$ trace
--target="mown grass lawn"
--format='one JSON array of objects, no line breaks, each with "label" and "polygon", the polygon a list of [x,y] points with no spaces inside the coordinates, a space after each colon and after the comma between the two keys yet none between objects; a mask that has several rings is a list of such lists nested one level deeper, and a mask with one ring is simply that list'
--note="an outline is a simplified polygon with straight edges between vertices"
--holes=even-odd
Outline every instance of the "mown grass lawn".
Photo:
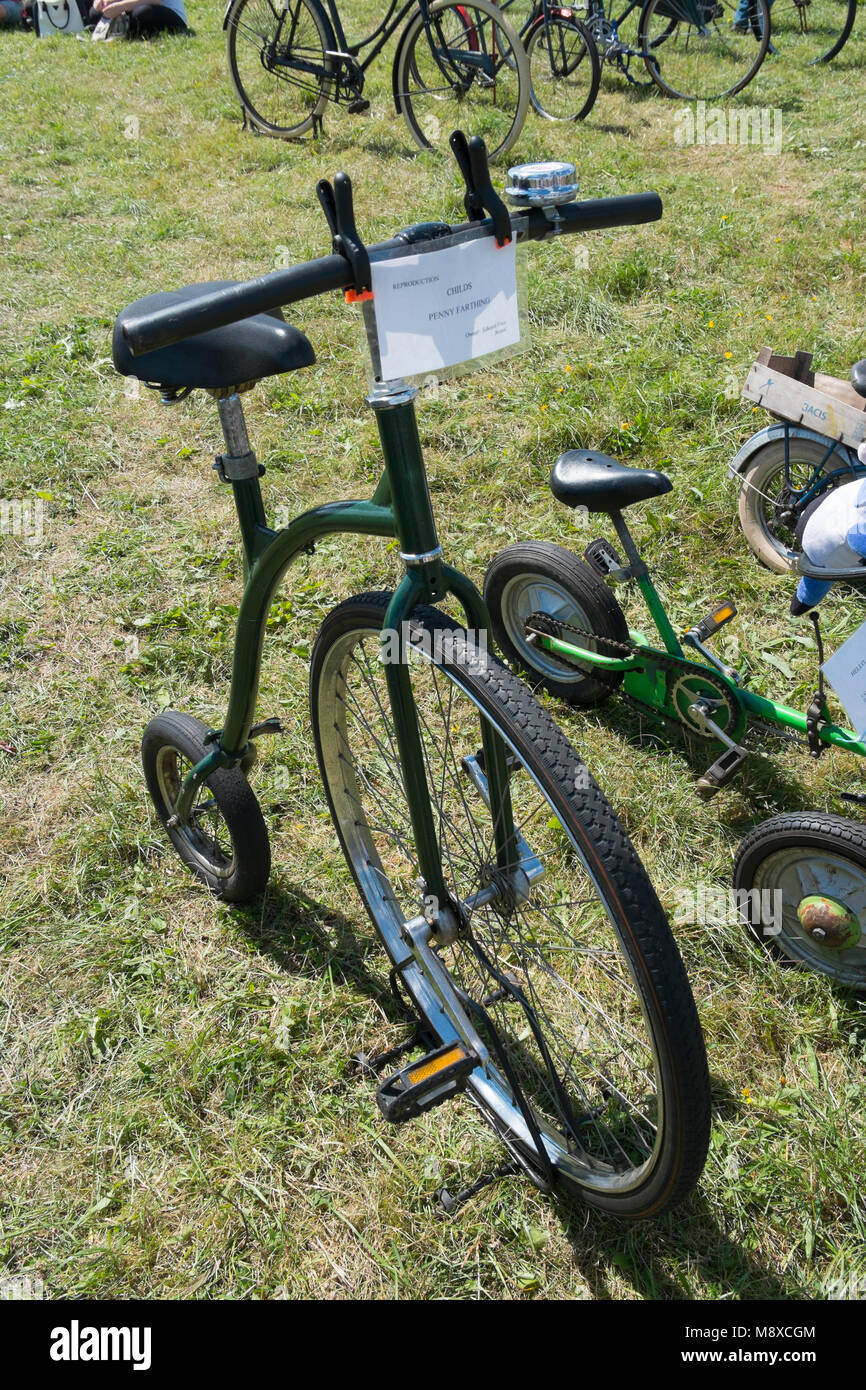
[{"label": "mown grass lawn", "polygon": [[[389,107],[389,65],[373,70],[371,117],[327,112],[324,139],[290,146],[243,133],[227,79],[217,7],[193,4],[194,39],[93,46],[0,32],[3,290],[0,496],[44,505],[41,537],[0,536],[0,854],[2,858],[2,1258],[6,1273],[39,1276],[54,1297],[822,1298],[832,1281],[866,1278],[863,1184],[866,1021],[861,1003],[818,977],[780,968],[733,923],[677,927],[705,1030],[716,1098],[713,1143],[702,1184],[679,1214],[635,1229],[538,1195],[522,1178],[502,1179],[444,1220],[435,1194],[464,1186],[501,1160],[496,1142],[462,1100],[407,1129],[385,1129],[369,1084],[349,1075],[349,1055],[399,1038],[380,954],[345,873],[318,784],[306,705],[307,655],[322,617],[338,598],[397,579],[395,556],[376,543],[330,541],[300,567],[273,614],[259,711],[282,716],[288,736],[268,747],[256,777],[273,838],[275,868],[266,898],[245,911],[219,908],[180,867],[149,813],[137,751],[146,720],[166,704],[221,722],[241,571],[229,498],[209,469],[219,438],[215,408],[201,393],[168,412],[147,392],[130,399],[110,363],[110,327],[119,308],[151,290],[217,277],[245,277],[328,250],[314,182],[342,167],[353,176],[360,228],[371,242],[416,219],[461,215],[455,170],[415,149]],[[842,375],[866,350],[863,331],[864,16],[852,41],[831,68],[799,71],[776,58],[740,100],[780,113],[782,150],[676,144],[678,107],[607,76],[589,124],[566,136],[530,118],[514,157],[575,157],[586,197],[656,188],[666,203],[661,224],[591,236],[529,251],[532,348],[524,357],[446,388],[419,415],[443,542],[478,581],[495,550],[520,537],[585,543],[545,489],[549,465],[565,446],[589,444],[670,473],[677,490],[633,518],[676,621],[684,625],[728,593],[742,610],[719,647],[746,653],[755,688],[806,706],[815,662],[787,615],[791,584],[758,568],[739,532],[725,462],[763,418],[735,398],[757,348],[813,349],[819,368]],[[642,741],[633,713],[615,704],[581,717],[551,706],[616,805],[668,906],[685,890],[728,885],[734,846],[749,827],[782,808],[846,809],[837,791],[860,784],[860,769],[832,754],[813,767],[801,749],[775,749],[708,806],[692,792],[696,767],[676,748]],[[290,514],[329,496],[364,495],[379,470],[356,324],[339,296],[300,306],[295,316],[318,350],[315,369],[264,383],[245,400],[269,505]],[[863,618],[862,595],[847,590],[824,604],[827,639],[837,645]]]}]

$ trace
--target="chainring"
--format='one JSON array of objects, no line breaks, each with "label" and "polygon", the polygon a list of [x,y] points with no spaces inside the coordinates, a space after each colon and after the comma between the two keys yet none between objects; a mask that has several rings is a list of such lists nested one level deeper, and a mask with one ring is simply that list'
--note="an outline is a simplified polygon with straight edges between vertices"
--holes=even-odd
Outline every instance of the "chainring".
[{"label": "chainring", "polygon": [[[635,655],[649,667],[664,671],[672,679],[667,682],[665,706],[661,707],[642,701],[628,692],[623,692],[625,699],[636,708],[667,726],[711,742],[719,742],[712,733],[705,730],[688,715],[688,707],[697,696],[709,694],[711,699],[720,703],[709,715],[729,737],[738,742],[746,727],[746,713],[731,686],[721,674],[706,666],[631,642],[621,642],[573,626],[542,613],[534,613],[525,620],[526,632],[567,641],[578,637],[584,646],[588,638],[600,655],[622,658]],[[592,667],[592,679],[613,686],[613,680],[605,681],[604,667]],[[575,661],[573,665],[583,672],[587,667]],[[557,656],[568,663],[568,656],[558,651]],[[694,682],[695,689],[688,691],[687,682]]]}]

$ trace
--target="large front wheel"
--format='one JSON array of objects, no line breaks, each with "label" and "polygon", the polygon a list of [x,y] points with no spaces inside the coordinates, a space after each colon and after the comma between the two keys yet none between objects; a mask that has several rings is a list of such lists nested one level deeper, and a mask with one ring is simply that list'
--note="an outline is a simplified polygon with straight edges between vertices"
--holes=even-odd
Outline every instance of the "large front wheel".
[{"label": "large front wheel", "polygon": [[424,14],[419,6],[407,22],[394,59],[393,82],[395,100],[416,143],[423,149],[447,150],[450,133],[458,127],[483,137],[491,160],[505,154],[518,139],[530,101],[530,75],[523,43],[500,9],[489,0],[478,0],[468,5],[447,0],[434,0]]},{"label": "large front wheel", "polygon": [[[437,609],[417,609],[409,626],[408,669],[419,727],[428,792],[450,906],[458,925],[456,940],[437,950],[457,998],[491,1054],[472,1074],[469,1090],[481,1111],[525,1164],[544,1173],[530,1135],[540,1135],[556,1186],[578,1192],[593,1206],[633,1219],[655,1216],[686,1197],[701,1172],[708,1143],[709,1103],[707,1068],[700,1026],[681,959],[652,886],[608,803],[566,740],[524,685]],[[383,664],[382,626],[390,594],[370,594],[346,601],[327,616],[310,663],[312,720],[320,768],[332,816],[351,874],[388,954],[434,1033],[445,1043],[455,1038],[422,971],[406,967],[405,924],[420,915],[425,897]],[[505,746],[509,771],[510,827],[504,825],[505,803],[491,804],[482,750],[484,732]],[[501,863],[497,853],[503,827],[520,833],[519,861]]]}]

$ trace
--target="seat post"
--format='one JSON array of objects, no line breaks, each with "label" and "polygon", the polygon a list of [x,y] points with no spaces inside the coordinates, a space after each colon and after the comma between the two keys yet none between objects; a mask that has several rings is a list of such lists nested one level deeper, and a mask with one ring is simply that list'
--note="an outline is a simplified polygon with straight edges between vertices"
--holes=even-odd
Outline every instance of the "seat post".
[{"label": "seat post", "polygon": [[244,574],[245,580],[255,557],[257,536],[267,523],[258,476],[263,472],[250,445],[242,403],[238,393],[234,391],[230,396],[218,398],[218,406],[227,452],[217,458],[215,467],[221,479],[232,485],[235,504],[244,544]]},{"label": "seat post", "polygon": [[632,578],[636,580],[667,651],[676,656],[683,656],[682,647],[673,628],[661,599],[652,582],[649,571],[639,552],[621,511],[611,511],[609,515],[618,537],[625,550]]},{"label": "seat post", "polygon": [[621,511],[611,511],[609,515],[618,537],[625,550],[632,577],[638,580],[648,575],[648,569],[638,550]]}]

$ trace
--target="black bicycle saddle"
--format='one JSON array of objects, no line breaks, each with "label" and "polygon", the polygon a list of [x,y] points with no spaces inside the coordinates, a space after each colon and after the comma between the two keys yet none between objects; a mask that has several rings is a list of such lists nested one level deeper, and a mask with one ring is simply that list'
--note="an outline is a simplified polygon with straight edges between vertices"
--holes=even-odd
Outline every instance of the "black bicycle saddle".
[{"label": "black bicycle saddle", "polygon": [[585,506],[590,512],[609,513],[620,510],[634,503],[669,492],[673,488],[670,480],[661,472],[630,467],[600,452],[589,450],[568,450],[558,458],[551,473],[550,486],[554,497],[568,507]]},{"label": "black bicycle saddle", "polygon": [[194,299],[205,293],[235,285],[237,281],[216,281],[186,286],[180,289],[146,296],[124,309],[115,322],[112,347],[114,364],[118,372],[161,387],[179,389],[190,388],[223,389],[310,366],[316,361],[314,351],[305,334],[285,321],[279,309],[256,315],[138,356],[133,356],[123,334],[123,326],[127,319]]}]

